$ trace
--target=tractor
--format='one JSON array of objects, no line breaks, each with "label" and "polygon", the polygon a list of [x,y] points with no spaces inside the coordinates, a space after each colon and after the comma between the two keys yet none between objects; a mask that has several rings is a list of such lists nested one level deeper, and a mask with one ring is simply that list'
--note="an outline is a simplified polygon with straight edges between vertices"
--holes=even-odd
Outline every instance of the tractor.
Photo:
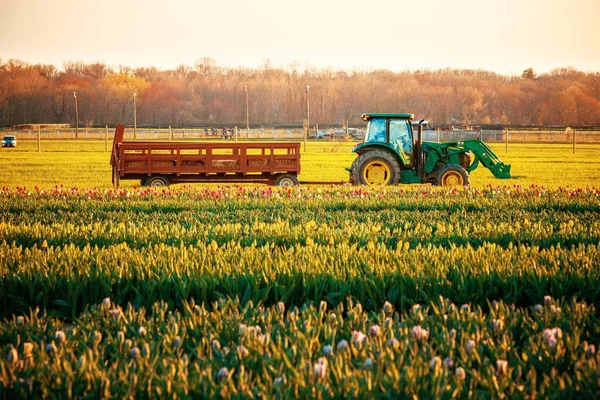
[{"label": "tractor", "polygon": [[412,126],[413,115],[405,113],[371,113],[362,115],[362,119],[368,123],[364,141],[354,147],[353,151],[358,155],[349,169],[351,183],[358,185],[380,186],[397,184],[428,183],[441,186],[468,186],[470,182],[469,175],[480,163],[490,170],[495,177],[502,179],[510,179],[510,165],[503,163],[491,149],[481,140],[475,139],[447,142],[423,142],[423,120],[419,121],[416,136]]}]

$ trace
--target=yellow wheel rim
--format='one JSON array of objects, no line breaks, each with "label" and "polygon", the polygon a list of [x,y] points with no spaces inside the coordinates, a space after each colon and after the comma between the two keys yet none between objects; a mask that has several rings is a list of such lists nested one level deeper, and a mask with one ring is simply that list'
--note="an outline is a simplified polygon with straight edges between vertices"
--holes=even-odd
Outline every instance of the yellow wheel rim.
[{"label": "yellow wheel rim", "polygon": [[443,175],[441,180],[442,186],[446,186],[450,187],[457,186],[462,186],[464,185],[464,181],[463,177],[459,172],[455,171],[448,171]]},{"label": "yellow wheel rim", "polygon": [[366,165],[363,170],[363,180],[367,185],[372,186],[380,186],[388,184],[390,180],[391,174],[390,168],[386,163],[381,161],[373,160]]}]

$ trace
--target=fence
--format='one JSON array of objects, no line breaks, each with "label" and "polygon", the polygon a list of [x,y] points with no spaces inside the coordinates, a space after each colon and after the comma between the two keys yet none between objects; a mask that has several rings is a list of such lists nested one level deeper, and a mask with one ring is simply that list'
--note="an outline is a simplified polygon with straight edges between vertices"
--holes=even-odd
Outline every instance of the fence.
[{"label": "fence", "polygon": [[[197,139],[228,139],[235,138],[235,128],[228,128],[224,133],[222,129],[200,128],[139,128],[134,132],[134,128],[126,128],[124,138],[128,140],[134,139],[139,140],[174,140]],[[42,140],[51,140],[88,139],[103,140],[107,135],[110,141],[114,133],[114,127],[106,128],[80,128],[78,132],[73,128],[54,129],[30,129],[18,131],[3,130],[1,134],[11,134],[22,140],[37,140],[39,134]],[[246,129],[237,129],[238,138],[243,139],[294,139],[303,139],[304,132],[301,126],[297,128],[251,128],[246,136]]]},{"label": "fence", "polygon": [[[600,130],[540,128],[536,129],[507,128],[476,131],[472,130],[424,130],[423,135],[423,141],[453,141],[480,138],[486,142],[495,143],[553,143],[600,144]],[[135,131],[131,127],[126,129],[125,139],[148,140],[194,140],[235,139],[236,128],[230,128],[224,133],[222,129],[202,128],[139,128]],[[73,128],[45,128],[14,131],[5,129],[0,133],[15,135],[18,140],[54,140],[87,139],[111,141],[114,133],[114,128],[80,128],[78,132]],[[246,129],[237,129],[237,137],[241,140],[247,138],[253,140],[301,140],[304,136],[303,126],[289,128],[271,127],[253,128],[246,133]],[[332,134],[322,138],[330,140],[348,140],[355,141],[359,139],[348,135],[338,135]],[[316,138],[313,131],[309,138]]]},{"label": "fence", "polygon": [[567,128],[563,129],[552,129],[546,128],[534,129],[506,128],[502,129],[474,131],[459,130],[457,131],[447,130],[428,130],[424,131],[424,140],[433,141],[452,141],[479,138],[485,142],[495,143],[566,143],[571,144],[574,142],[578,144],[600,144],[600,130],[584,130]]}]

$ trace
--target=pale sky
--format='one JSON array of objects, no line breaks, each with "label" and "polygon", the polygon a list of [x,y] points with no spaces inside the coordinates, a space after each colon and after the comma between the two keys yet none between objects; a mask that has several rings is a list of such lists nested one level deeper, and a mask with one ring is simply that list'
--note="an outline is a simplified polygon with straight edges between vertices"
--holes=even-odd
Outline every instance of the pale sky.
[{"label": "pale sky", "polygon": [[524,69],[531,67],[538,73],[547,72],[555,68],[571,66],[585,72],[600,72],[600,0],[343,0],[237,0],[0,0],[0,59],[5,62],[13,58],[32,63],[54,64],[61,69],[64,61],[103,62],[111,66],[126,65],[131,67],[154,66],[160,69],[171,69],[183,64],[191,66],[200,58],[210,57],[223,67],[260,67],[265,59],[270,59],[273,66],[285,68],[296,62],[299,67],[346,69],[388,69],[393,71],[450,68],[482,69],[510,75],[520,75]]}]

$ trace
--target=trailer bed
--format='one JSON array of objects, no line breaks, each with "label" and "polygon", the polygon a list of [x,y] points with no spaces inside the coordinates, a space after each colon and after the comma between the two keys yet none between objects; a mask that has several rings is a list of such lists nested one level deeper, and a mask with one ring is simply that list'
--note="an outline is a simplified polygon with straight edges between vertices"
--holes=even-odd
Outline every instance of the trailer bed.
[{"label": "trailer bed", "polygon": [[122,179],[140,180],[142,184],[154,186],[164,186],[171,183],[194,182],[260,182],[285,186],[298,184],[297,176],[300,172],[300,143],[285,143],[278,142],[258,143],[170,142],[157,142],[123,141],[124,127],[119,124],[116,128],[110,163],[113,171],[113,184],[118,186]]}]

